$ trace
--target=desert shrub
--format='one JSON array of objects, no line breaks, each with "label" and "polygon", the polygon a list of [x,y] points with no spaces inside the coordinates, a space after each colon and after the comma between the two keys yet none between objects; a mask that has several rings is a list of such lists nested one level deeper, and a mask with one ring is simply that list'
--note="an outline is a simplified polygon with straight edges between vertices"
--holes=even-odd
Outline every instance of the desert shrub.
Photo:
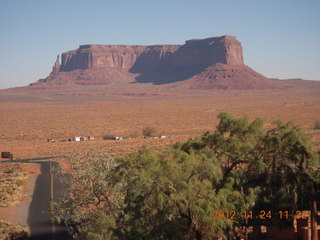
[{"label": "desert shrub", "polygon": [[0,238],[1,240],[5,240],[10,239],[10,240],[23,239],[28,239],[28,229],[24,226],[17,224],[7,222],[3,220],[0,220]]},{"label": "desert shrub", "polygon": [[314,129],[320,129],[320,120],[317,120],[314,125]]},{"label": "desert shrub", "polygon": [[25,182],[25,180],[19,179],[16,180],[16,185],[19,186],[23,185]]},{"label": "desert shrub", "polygon": [[15,170],[14,168],[10,168],[6,170],[3,172],[6,174],[13,174]]},{"label": "desert shrub", "polygon": [[129,136],[132,138],[136,138],[142,135],[141,134],[139,131],[133,131]]},{"label": "desert shrub", "polygon": [[65,183],[66,192],[70,194],[54,205],[53,213],[59,223],[62,219],[67,226],[70,234],[75,239],[110,239],[110,232],[114,225],[115,214],[118,214],[122,199],[119,195],[117,188],[110,188],[109,184],[111,173],[116,165],[115,159],[106,153],[102,152],[91,151],[83,155],[79,154],[70,156],[67,160],[71,167],[71,174],[64,175],[63,180]]},{"label": "desert shrub", "polygon": [[157,132],[157,129],[153,127],[146,127],[142,129],[142,133],[144,137],[152,137],[156,136]]}]

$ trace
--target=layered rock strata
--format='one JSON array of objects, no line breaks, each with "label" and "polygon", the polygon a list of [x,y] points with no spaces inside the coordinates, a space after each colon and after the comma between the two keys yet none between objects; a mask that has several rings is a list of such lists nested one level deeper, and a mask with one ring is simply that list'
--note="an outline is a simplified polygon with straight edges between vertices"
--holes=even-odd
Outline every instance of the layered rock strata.
[{"label": "layered rock strata", "polygon": [[183,81],[187,81],[190,88],[199,89],[217,88],[220,89],[238,89],[271,88],[278,87],[279,84],[257,73],[244,64],[242,47],[240,42],[234,36],[223,36],[203,39],[187,40],[184,45],[156,45],[148,46],[126,45],[81,45],[78,49],[62,53],[61,60],[61,65],[58,57],[49,76],[30,85],[72,85],[76,84],[85,85],[108,84],[120,84],[132,82],[142,83],[165,84]]}]

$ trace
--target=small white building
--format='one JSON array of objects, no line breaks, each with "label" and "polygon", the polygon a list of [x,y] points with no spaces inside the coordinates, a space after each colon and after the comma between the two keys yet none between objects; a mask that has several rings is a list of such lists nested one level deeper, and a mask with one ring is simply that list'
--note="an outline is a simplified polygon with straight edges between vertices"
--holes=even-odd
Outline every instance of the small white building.
[{"label": "small white building", "polygon": [[72,140],[72,141],[79,142],[81,141],[81,137],[80,136],[78,137],[74,137]]}]

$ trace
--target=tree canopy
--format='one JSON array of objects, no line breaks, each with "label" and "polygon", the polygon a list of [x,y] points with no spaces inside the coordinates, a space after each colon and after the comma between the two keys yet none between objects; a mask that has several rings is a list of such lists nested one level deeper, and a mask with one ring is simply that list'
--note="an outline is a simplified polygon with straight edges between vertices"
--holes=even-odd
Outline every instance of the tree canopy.
[{"label": "tree canopy", "polygon": [[56,206],[60,212],[59,216],[65,219],[74,236],[79,239],[196,239],[233,238],[237,233],[236,228],[244,224],[245,218],[227,218],[213,219],[213,211],[232,211],[239,212],[263,209],[284,210],[308,209],[310,201],[320,199],[320,188],[319,155],[313,150],[309,139],[300,128],[291,122],[287,123],[277,121],[273,129],[263,130],[263,119],[256,119],[250,122],[247,117],[235,118],[227,112],[218,115],[219,121],[215,131],[183,143],[176,143],[168,149],[157,151],[145,146],[139,151],[117,159],[111,159],[102,154],[94,153],[78,158],[70,158],[73,173],[68,176],[68,189],[69,197]]}]

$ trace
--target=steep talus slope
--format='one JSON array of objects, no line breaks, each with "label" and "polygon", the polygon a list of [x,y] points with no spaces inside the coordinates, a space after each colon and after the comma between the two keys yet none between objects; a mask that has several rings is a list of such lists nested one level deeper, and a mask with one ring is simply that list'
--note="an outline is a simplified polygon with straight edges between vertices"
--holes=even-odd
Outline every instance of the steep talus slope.
[{"label": "steep talus slope", "polygon": [[246,65],[232,66],[224,64],[216,64],[207,68],[202,72],[191,79],[190,88],[195,89],[220,89],[224,90],[229,89],[235,90],[256,89],[270,89],[281,88],[288,87],[285,83],[278,80],[273,79],[269,79],[258,73]]}]

